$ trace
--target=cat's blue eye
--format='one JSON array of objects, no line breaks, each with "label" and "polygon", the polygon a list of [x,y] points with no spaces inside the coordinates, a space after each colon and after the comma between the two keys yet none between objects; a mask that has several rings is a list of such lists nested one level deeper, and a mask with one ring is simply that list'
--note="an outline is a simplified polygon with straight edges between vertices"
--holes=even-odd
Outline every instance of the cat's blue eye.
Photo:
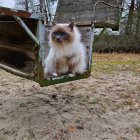
[{"label": "cat's blue eye", "polygon": [[67,36],[67,33],[66,32],[62,32],[61,35],[63,36]]},{"label": "cat's blue eye", "polygon": [[58,35],[65,36],[69,35],[65,32],[53,32],[53,34],[51,35],[55,36]]},{"label": "cat's blue eye", "polygon": [[53,35],[57,35],[59,33],[57,32],[53,32]]}]

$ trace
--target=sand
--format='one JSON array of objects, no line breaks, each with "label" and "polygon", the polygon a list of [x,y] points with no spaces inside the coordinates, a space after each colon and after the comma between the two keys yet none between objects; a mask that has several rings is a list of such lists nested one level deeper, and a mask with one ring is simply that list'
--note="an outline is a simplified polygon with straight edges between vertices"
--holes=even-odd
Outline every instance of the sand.
[{"label": "sand", "polygon": [[92,73],[91,77],[87,79],[66,83],[51,86],[47,87],[40,87],[37,83],[15,76],[4,71],[0,69],[0,140],[140,140],[140,75],[136,74],[131,71],[116,71],[110,74],[96,73]]}]

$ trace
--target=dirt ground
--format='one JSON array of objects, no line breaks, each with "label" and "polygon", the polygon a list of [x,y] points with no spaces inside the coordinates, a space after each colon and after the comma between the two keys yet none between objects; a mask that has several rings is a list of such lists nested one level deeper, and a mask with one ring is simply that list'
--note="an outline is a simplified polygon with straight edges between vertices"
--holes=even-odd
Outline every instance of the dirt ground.
[{"label": "dirt ground", "polygon": [[[51,86],[47,87],[40,87],[37,83],[15,76],[4,71],[0,69],[0,140],[140,140],[140,73],[136,72],[132,70],[114,70],[114,68],[112,72],[104,72],[93,70],[90,78],[82,80],[66,83]],[[97,59],[102,56],[97,55]],[[140,66],[139,62],[137,65]]]}]

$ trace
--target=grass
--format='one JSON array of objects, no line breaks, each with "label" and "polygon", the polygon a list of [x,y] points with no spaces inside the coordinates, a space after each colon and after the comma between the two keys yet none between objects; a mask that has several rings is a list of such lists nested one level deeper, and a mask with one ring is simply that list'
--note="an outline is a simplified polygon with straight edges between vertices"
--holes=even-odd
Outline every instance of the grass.
[{"label": "grass", "polygon": [[80,124],[79,123],[81,122],[80,119],[76,119],[75,122],[76,123]]},{"label": "grass", "polygon": [[20,103],[19,107],[20,106],[21,107],[25,107],[32,106],[34,109],[34,107],[38,107],[38,104],[36,102],[28,101],[25,103]]},{"label": "grass", "polygon": [[100,72],[111,73],[114,71],[118,70],[123,71],[133,71],[137,73],[140,73],[140,54],[124,54],[126,53],[120,54],[115,53],[109,54],[103,54],[93,53],[93,60],[92,71],[96,72],[96,71]]},{"label": "grass", "polygon": [[135,127],[137,128],[134,128],[136,133],[139,135],[140,135],[140,127]]},{"label": "grass", "polygon": [[98,104],[99,103],[99,99],[96,99],[92,101],[91,100],[90,104]]}]

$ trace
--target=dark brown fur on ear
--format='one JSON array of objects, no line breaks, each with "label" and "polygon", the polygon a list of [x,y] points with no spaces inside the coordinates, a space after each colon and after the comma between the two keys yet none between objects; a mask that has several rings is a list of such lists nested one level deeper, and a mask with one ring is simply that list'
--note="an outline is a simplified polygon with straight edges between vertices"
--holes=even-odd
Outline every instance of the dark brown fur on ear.
[{"label": "dark brown fur on ear", "polygon": [[75,22],[71,22],[68,26],[70,27],[71,31],[73,31],[74,23]]},{"label": "dark brown fur on ear", "polygon": [[52,26],[55,26],[57,23],[54,21],[52,21]]}]

